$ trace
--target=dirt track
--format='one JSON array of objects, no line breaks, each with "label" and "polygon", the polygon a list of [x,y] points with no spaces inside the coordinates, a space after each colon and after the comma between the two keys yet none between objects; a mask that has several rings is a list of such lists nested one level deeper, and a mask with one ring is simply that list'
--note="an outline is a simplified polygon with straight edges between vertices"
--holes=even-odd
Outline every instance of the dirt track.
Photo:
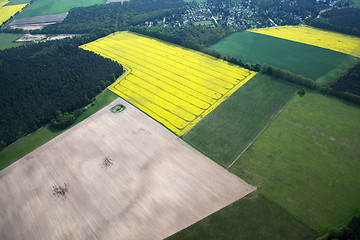
[{"label": "dirt track", "polygon": [[[162,239],[188,226],[253,191],[255,188],[228,172],[190,147],[156,122],[135,108],[119,99],[88,119],[29,154],[17,162],[0,172],[0,239]],[[53,195],[54,186],[64,186],[65,182],[69,187],[65,195]],[[123,112],[115,114],[108,110],[117,103],[121,103],[127,107]]]}]

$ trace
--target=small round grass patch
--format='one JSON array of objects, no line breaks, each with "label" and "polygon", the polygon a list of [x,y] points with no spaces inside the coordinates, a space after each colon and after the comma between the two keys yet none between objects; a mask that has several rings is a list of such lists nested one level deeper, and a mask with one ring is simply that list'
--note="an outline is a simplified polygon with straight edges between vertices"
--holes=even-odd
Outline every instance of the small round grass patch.
[{"label": "small round grass patch", "polygon": [[119,104],[115,105],[115,106],[111,108],[111,112],[115,113],[119,113],[123,111],[126,107],[125,106],[121,104]]}]

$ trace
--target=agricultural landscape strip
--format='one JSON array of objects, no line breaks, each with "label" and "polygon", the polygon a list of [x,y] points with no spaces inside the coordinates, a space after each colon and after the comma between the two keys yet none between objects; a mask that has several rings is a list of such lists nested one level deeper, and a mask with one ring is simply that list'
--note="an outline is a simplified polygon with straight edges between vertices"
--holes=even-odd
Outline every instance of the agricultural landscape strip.
[{"label": "agricultural landscape strip", "polygon": [[85,7],[94,5],[99,4],[105,4],[107,0],[79,0],[75,1],[71,0],[37,0],[32,4],[20,15],[16,18],[19,19],[39,16],[50,15],[68,12],[71,9],[77,7]]},{"label": "agricultural landscape strip", "polygon": [[312,228],[318,231],[319,235],[326,233],[329,227],[341,226],[350,221],[352,217],[360,214],[359,206],[360,196],[358,189],[360,182],[359,176],[360,172],[359,158],[360,154],[360,140],[358,136],[360,131],[360,110],[359,106],[331,97],[325,96],[308,90],[303,97],[296,96],[280,115],[240,158],[232,167],[231,171],[252,184],[259,187],[261,193],[267,198],[280,206]]},{"label": "agricultural landscape strip", "polygon": [[273,119],[278,113],[289,101],[297,91],[297,87],[285,83],[263,74],[258,74],[249,81],[194,127],[187,133],[183,137],[184,139],[202,152],[206,154],[220,164],[228,167],[239,155]]},{"label": "agricultural landscape strip", "polygon": [[[86,120],[62,134],[0,172],[0,194],[0,205],[8,207],[0,209],[0,239],[66,239],[71,237],[77,239],[163,239],[183,229],[254,191],[254,188],[201,154],[192,148],[148,116],[123,100],[119,99]],[[120,113],[114,113],[109,110],[118,103],[126,107]]]},{"label": "agricultural landscape strip", "polygon": [[233,33],[229,35],[210,47],[210,48],[219,51],[223,56],[231,55],[252,64],[260,63],[261,64],[266,64],[293,72],[315,80],[318,84],[325,84],[331,81],[340,74],[355,64],[359,59],[355,57],[342,53],[298,42],[288,40],[248,31],[242,31]]},{"label": "agricultural landscape strip", "polygon": [[127,32],[119,32],[80,47],[89,50],[119,62],[126,68],[131,70],[128,75],[112,85],[110,89],[164,125],[176,134],[181,136],[185,133],[240,87],[253,77],[256,73],[200,53],[177,46],[169,44],[147,37]]},{"label": "agricultural landscape strip", "polygon": [[360,37],[357,37],[315,28],[303,25],[298,26],[284,26],[265,28],[260,28],[256,29],[248,30],[249,31],[272,36],[289,40],[303,43],[324,48],[329,49],[351,55],[360,58]]}]

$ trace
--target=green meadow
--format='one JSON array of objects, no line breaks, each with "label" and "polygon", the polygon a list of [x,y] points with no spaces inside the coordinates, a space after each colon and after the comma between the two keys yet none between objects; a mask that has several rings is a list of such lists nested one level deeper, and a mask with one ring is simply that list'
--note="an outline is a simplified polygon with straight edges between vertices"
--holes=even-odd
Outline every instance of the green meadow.
[{"label": "green meadow", "polygon": [[258,187],[258,189],[266,198],[282,207],[321,234],[325,234],[329,227],[337,227],[346,224],[351,218],[360,214],[360,193],[359,189],[360,183],[360,107],[335,98],[308,91],[303,97],[297,96],[292,101],[279,116],[267,129],[235,163],[230,170],[249,183]]},{"label": "green meadow", "polygon": [[18,19],[32,17],[39,16],[56,14],[68,12],[71,9],[77,7],[85,7],[94,5],[99,4],[105,4],[107,0],[75,0],[77,1],[71,0],[37,0],[16,18]]},{"label": "green meadow", "polygon": [[14,42],[14,41],[22,36],[22,34],[3,33],[0,33],[0,50],[2,50],[13,47],[21,46],[22,44],[23,43]]},{"label": "green meadow", "polygon": [[257,191],[256,191],[232,204],[185,229],[166,239],[169,240],[188,240],[192,239],[203,240],[230,240],[234,239],[249,240],[282,240],[286,239],[297,240],[314,239],[318,234],[312,229],[287,212],[278,205],[270,201]]}]

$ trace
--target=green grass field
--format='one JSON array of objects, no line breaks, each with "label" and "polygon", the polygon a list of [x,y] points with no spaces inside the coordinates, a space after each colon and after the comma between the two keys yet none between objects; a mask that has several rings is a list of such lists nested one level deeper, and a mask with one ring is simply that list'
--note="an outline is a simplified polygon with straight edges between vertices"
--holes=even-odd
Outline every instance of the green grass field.
[{"label": "green grass field", "polygon": [[71,9],[77,7],[83,7],[90,6],[98,4],[105,4],[107,0],[79,0],[75,1],[71,0],[38,0],[35,2],[20,14],[17,18],[18,19],[31,17],[47,15],[56,14],[67,12]]},{"label": "green grass field", "polygon": [[[65,131],[54,130],[51,126],[46,126],[39,129],[35,133],[30,134],[9,146],[0,152],[0,171],[19,159],[42,145],[60,134]],[[116,99],[119,96],[108,90],[106,90],[97,97],[95,102],[80,116],[72,126],[73,126],[84,120]]]},{"label": "green grass field", "polygon": [[268,76],[262,74],[258,74],[239,89],[188,132],[184,135],[184,139],[198,149],[222,165],[229,166],[237,157],[273,119],[282,108],[286,105],[296,92],[297,88],[291,85],[275,80]]},{"label": "green grass field", "polygon": [[251,64],[259,63],[261,64],[266,63],[272,66],[288,70],[294,73],[299,74],[314,79],[320,84],[327,83],[333,79],[342,72],[354,65],[359,59],[348,55],[325,49],[304,44],[255,33],[245,31],[233,33],[210,47],[220,52],[225,56],[229,54],[239,58]]},{"label": "green grass field", "polygon": [[12,5],[16,5],[21,4],[30,3],[30,0],[13,0],[11,1],[4,6],[7,6]]},{"label": "green grass field", "polygon": [[307,226],[288,213],[280,207],[267,199],[256,191],[251,194],[202,220],[168,238],[168,240],[180,240],[195,239],[199,240],[203,239],[210,240],[233,240],[237,239],[246,240],[282,240],[286,239],[297,240],[305,240],[314,239],[317,235],[316,231]]},{"label": "green grass field", "polygon": [[8,48],[15,47],[22,45],[22,43],[18,43],[14,42],[14,41],[22,36],[22,34],[18,34],[4,33],[0,33],[0,50],[3,50]]},{"label": "green grass field", "polygon": [[352,5],[358,8],[360,8],[360,0],[352,0],[353,4]]},{"label": "green grass field", "polygon": [[360,183],[360,107],[335,98],[308,91],[303,97],[296,96],[280,115],[269,127],[240,158],[230,170],[246,181],[255,186],[265,197],[279,205],[292,214],[299,217],[303,222],[315,229],[321,234],[325,233],[329,227],[340,226],[347,223],[351,218],[360,214],[360,193],[359,189]]}]

